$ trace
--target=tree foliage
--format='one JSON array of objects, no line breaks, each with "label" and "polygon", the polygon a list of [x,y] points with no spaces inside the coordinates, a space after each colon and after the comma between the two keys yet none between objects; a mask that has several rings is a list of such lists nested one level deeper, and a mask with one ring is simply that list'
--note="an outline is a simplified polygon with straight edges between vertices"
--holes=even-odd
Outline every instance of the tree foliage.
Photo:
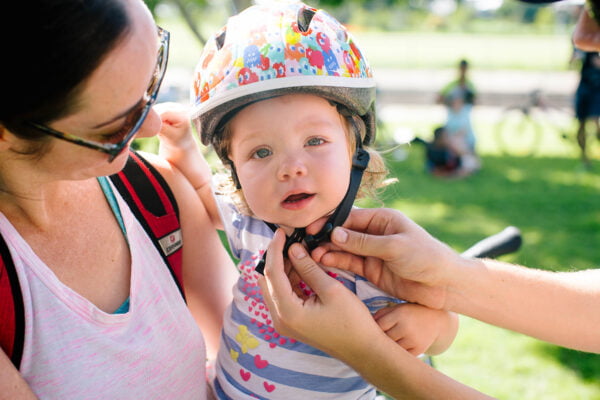
[{"label": "tree foliage", "polygon": [[[209,7],[215,7],[215,4],[205,0],[144,0],[151,12],[155,15],[158,8],[162,5],[166,5],[174,7],[191,32],[202,45],[205,45],[206,39],[202,32],[202,27],[203,15],[205,15]],[[227,8],[229,14],[234,14],[251,5],[252,0],[223,0],[216,6]]]},{"label": "tree foliage", "polygon": [[[435,0],[304,0],[307,4],[319,8],[324,8],[344,24],[350,24],[373,30],[386,31],[419,30],[452,31],[457,30],[474,31],[485,22],[493,30],[493,19],[521,24],[550,26],[562,21],[563,25],[572,23],[568,15],[557,14],[551,7],[532,6],[518,1],[505,1],[501,7],[492,13],[484,14],[477,12],[470,1],[456,0],[456,10],[450,15],[433,15],[431,7]],[[254,0],[144,0],[152,12],[156,13],[162,6],[168,6],[176,11],[189,30],[203,47],[207,39],[203,33],[209,31],[206,26],[206,17],[216,10],[227,15],[233,15],[254,4]]]}]

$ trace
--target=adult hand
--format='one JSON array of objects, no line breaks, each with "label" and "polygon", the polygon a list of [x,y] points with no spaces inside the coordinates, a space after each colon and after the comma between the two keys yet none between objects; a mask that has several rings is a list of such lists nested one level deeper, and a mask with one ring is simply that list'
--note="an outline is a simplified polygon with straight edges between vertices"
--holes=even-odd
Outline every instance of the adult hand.
[{"label": "adult hand", "polygon": [[353,209],[344,226],[335,228],[331,236],[331,242],[313,250],[312,255],[316,261],[326,266],[349,270],[363,276],[383,290],[396,297],[438,309],[444,308],[446,300],[446,285],[452,273],[452,268],[465,262],[460,255],[444,244],[431,236],[423,229],[397,210],[380,208],[373,209]]},{"label": "adult hand", "polygon": [[311,258],[301,244],[296,243],[290,247],[289,258],[296,271],[315,294],[305,299],[298,296],[294,291],[285,271],[282,253],[285,240],[284,232],[278,229],[268,249],[264,275],[259,280],[263,296],[269,308],[274,325],[278,332],[295,338],[320,349],[347,362],[358,356],[355,352],[361,353],[365,351],[365,344],[380,340],[389,341],[362,302],[339,282],[325,273]]},{"label": "adult hand", "polygon": [[411,355],[384,334],[372,317],[365,305],[339,282],[325,273],[308,255],[302,245],[296,243],[290,247],[289,259],[298,273],[316,294],[303,301],[295,294],[284,270],[283,250],[285,235],[278,229],[268,250],[264,277],[259,278],[262,294],[268,306],[274,325],[278,332],[295,338],[320,349],[345,362],[357,371],[367,380],[394,398],[427,399],[490,399],[486,396],[453,380]]}]

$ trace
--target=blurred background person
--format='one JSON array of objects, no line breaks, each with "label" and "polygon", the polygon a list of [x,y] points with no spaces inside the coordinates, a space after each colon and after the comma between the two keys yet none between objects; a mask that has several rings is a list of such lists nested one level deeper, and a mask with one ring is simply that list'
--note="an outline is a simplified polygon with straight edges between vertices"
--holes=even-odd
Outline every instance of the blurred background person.
[{"label": "blurred background person", "polygon": [[599,121],[600,115],[600,57],[597,52],[587,52],[574,48],[571,64],[580,60],[580,79],[575,93],[574,102],[575,115],[578,121],[577,136],[577,142],[581,151],[581,160],[585,168],[588,169],[592,166],[587,153],[587,126],[592,123],[597,138],[600,139],[600,125]]},{"label": "blurred background person", "polygon": [[465,176],[480,169],[480,161],[476,154],[475,150],[476,140],[472,125],[471,118],[472,108],[475,102],[476,93],[474,85],[468,77],[469,64],[467,60],[461,59],[458,65],[458,77],[443,87],[438,95],[437,102],[441,104],[445,105],[447,113],[445,128],[449,140],[453,143],[453,147],[461,156],[461,170]]}]

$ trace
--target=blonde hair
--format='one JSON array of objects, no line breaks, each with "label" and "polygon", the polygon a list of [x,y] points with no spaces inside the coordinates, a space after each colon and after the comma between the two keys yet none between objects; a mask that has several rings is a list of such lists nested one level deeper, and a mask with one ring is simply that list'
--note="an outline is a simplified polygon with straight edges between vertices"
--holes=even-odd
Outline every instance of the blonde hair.
[{"label": "blonde hair", "polygon": [[[217,174],[216,192],[220,195],[226,195],[230,197],[240,213],[250,216],[254,216],[246,201],[242,189],[237,187],[233,177],[233,163],[228,159],[231,147],[232,133],[229,120],[216,133],[213,137],[213,148],[221,160],[223,168]],[[355,200],[368,198],[378,200],[379,191],[387,185],[386,178],[389,172],[381,155],[371,147],[362,145],[371,157],[363,174],[360,186]],[[362,118],[355,114],[351,113],[341,105],[335,104],[343,121],[348,141],[349,158],[354,154],[356,147],[356,138],[360,137],[362,141],[366,134],[366,125]]]}]

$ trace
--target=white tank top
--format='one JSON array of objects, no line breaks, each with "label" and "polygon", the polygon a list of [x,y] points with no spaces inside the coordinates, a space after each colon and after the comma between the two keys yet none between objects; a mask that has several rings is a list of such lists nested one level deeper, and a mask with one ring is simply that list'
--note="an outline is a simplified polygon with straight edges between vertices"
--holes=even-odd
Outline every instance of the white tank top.
[{"label": "white tank top", "polygon": [[58,280],[54,274],[36,255],[2,213],[0,213],[0,231],[7,243],[14,261],[23,294],[26,327],[24,349],[20,372],[38,397],[44,399],[206,399],[205,347],[202,335],[184,302],[168,269],[147,235],[117,191],[113,189],[122,214],[130,247],[132,263],[129,312],[122,314],[107,314]]}]

